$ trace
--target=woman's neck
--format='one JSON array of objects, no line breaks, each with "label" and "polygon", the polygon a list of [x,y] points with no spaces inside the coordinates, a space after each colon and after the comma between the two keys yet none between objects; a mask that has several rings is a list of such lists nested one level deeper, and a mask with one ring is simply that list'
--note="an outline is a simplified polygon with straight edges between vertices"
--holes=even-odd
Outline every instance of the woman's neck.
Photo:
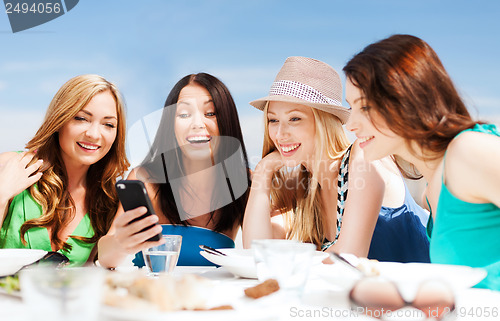
[{"label": "woman's neck", "polygon": [[86,182],[87,174],[89,167],[90,166],[84,166],[82,165],[78,166],[64,165],[66,166],[66,170],[68,183],[68,191],[72,191],[82,187],[86,188]]},{"label": "woman's neck", "polygon": [[206,161],[190,161],[184,163],[185,175],[182,179],[183,186],[188,186],[192,190],[201,194],[205,194],[213,189],[216,176],[216,172],[215,168],[210,160]]},{"label": "woman's neck", "polygon": [[433,153],[424,151],[415,144],[414,144],[413,148],[414,152],[407,149],[400,153],[396,154],[416,167],[420,174],[422,174],[427,182],[430,182],[434,176],[436,172],[443,160],[443,156]]},{"label": "woman's neck", "polygon": [[214,165],[211,159],[199,160],[191,160],[183,159],[183,163],[186,174],[186,175],[190,175],[197,172],[203,171],[207,169],[212,168]]}]

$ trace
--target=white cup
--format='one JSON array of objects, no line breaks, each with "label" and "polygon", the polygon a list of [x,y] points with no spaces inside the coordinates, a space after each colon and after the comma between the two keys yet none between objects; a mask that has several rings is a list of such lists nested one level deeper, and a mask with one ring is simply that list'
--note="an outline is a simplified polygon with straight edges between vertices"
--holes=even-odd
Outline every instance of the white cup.
[{"label": "white cup", "polygon": [[31,320],[46,321],[93,321],[98,320],[99,309],[101,304],[101,296],[105,270],[95,267],[67,268],[57,269],[52,266],[40,266],[21,271],[20,276],[21,294]]},{"label": "white cup", "polygon": [[305,284],[307,280],[314,253],[316,248],[315,245],[308,243],[302,243],[290,240],[266,239],[264,240],[256,240],[252,241],[252,247],[259,281],[263,281],[272,278],[277,280],[282,290],[299,297],[302,295]]},{"label": "white cup", "polygon": [[156,276],[162,273],[171,273],[174,269],[177,264],[178,258],[180,253],[182,242],[182,235],[164,235],[162,236],[165,241],[165,243],[161,245],[152,247],[147,249],[143,251],[144,261],[146,266],[151,274]]}]

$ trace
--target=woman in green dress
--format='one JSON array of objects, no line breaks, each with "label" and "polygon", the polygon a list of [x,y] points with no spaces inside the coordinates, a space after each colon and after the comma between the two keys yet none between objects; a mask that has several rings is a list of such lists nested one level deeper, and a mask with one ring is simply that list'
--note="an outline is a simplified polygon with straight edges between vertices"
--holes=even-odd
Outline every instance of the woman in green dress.
[{"label": "woman in green dress", "polygon": [[416,37],[408,35],[395,35],[368,46],[352,58],[344,68],[347,77],[346,99],[353,109],[346,128],[356,133],[366,158],[373,160],[393,154],[401,166],[410,164],[428,183],[425,193],[425,199],[433,218],[433,230],[428,225],[428,233],[431,237],[430,250],[431,262],[438,263],[485,267],[489,274],[478,286],[500,290],[500,170],[497,162],[500,158],[500,133],[494,125],[482,123],[473,120],[437,55],[427,43]]},{"label": "woman in green dress", "polygon": [[81,265],[94,258],[93,250],[98,239],[106,233],[110,226],[118,206],[118,199],[114,186],[117,177],[122,176],[129,165],[125,152],[125,123],[124,108],[121,96],[115,85],[96,75],[81,75],[71,79],[62,86],[51,101],[44,120],[34,137],[26,145],[27,151],[22,153],[8,152],[0,154],[0,222],[2,226],[0,232],[0,248],[26,248],[60,252],[66,256],[72,265]]}]

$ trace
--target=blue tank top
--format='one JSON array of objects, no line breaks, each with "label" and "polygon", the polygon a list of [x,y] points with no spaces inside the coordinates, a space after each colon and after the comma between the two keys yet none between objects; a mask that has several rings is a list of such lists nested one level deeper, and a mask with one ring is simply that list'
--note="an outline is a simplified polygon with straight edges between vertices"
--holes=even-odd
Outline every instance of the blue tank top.
[{"label": "blue tank top", "polygon": [[429,263],[429,241],[426,234],[426,230],[425,226],[429,218],[429,214],[415,202],[405,183],[405,199],[403,205],[397,208],[382,207],[379,215],[373,235],[369,251],[368,258],[383,261],[404,262],[402,263],[415,262]]},{"label": "blue tank top", "polygon": [[[399,208],[382,207],[379,214],[372,238],[368,255],[369,259],[376,259],[380,261],[403,262],[418,262],[429,263],[429,241],[426,234],[426,230],[425,226],[429,218],[429,214],[422,208],[416,204],[405,184],[405,199],[403,204]],[[337,226],[337,231],[335,240],[331,241],[325,240],[322,247],[323,251],[334,244],[340,236],[343,215],[348,192],[348,172],[349,158],[352,144],[347,150],[342,160],[339,171],[338,178]]]}]

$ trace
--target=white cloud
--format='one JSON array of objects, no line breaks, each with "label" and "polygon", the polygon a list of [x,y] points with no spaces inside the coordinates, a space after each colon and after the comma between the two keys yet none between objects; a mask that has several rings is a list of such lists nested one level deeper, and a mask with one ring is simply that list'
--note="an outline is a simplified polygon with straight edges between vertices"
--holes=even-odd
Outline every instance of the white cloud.
[{"label": "white cloud", "polygon": [[475,97],[477,98],[472,98],[473,103],[481,110],[482,109],[496,109],[500,114],[500,97]]},{"label": "white cloud", "polygon": [[31,72],[56,69],[60,66],[60,62],[53,60],[45,60],[41,61],[33,59],[33,61],[12,61],[4,63],[0,66],[0,69],[6,72],[14,72],[12,73],[21,72]]},{"label": "white cloud", "polygon": [[258,92],[266,95],[276,75],[276,71],[275,68],[251,67],[246,66],[242,67],[238,67],[216,69],[213,73],[230,87],[231,91],[237,93],[252,93]]},{"label": "white cloud", "polygon": [[21,111],[11,110],[4,108],[0,108],[2,110],[2,114],[0,118],[0,152],[23,150],[27,142],[33,137],[43,120],[44,115],[44,111]]},{"label": "white cloud", "polygon": [[251,168],[254,168],[261,159],[263,139],[264,127],[263,125],[262,114],[257,114],[253,115],[245,115],[240,118],[240,122],[243,136]]}]

